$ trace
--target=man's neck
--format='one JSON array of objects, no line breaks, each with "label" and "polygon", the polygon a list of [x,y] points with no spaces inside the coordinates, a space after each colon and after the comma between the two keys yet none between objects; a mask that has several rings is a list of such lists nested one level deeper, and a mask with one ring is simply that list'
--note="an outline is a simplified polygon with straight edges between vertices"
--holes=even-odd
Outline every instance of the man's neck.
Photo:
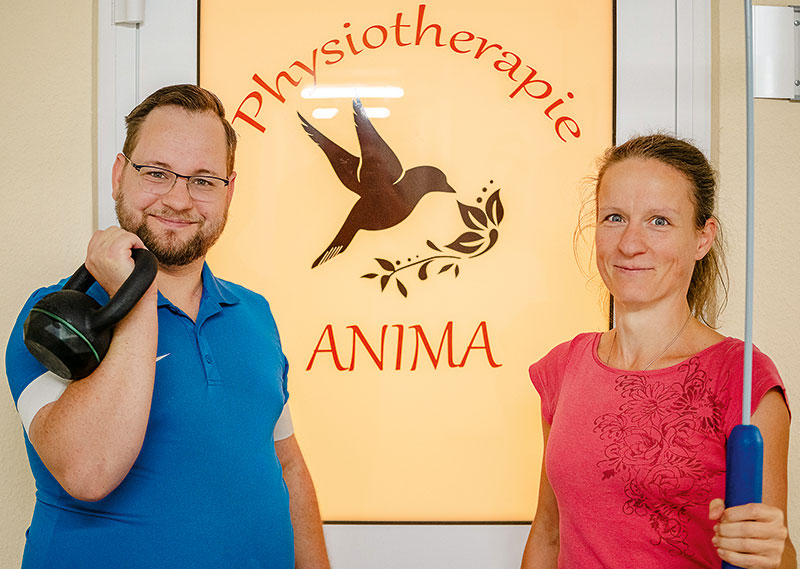
[{"label": "man's neck", "polygon": [[158,288],[162,295],[188,315],[192,320],[196,319],[198,312],[203,289],[202,280],[202,271],[204,263],[204,258],[200,258],[187,265],[179,266],[166,266],[159,264],[159,269],[157,279]]}]

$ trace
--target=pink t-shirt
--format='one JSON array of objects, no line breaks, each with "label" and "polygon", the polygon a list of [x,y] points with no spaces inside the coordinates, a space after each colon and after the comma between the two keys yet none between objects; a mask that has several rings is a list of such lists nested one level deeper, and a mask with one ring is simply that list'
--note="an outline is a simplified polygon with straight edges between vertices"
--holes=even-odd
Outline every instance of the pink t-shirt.
[{"label": "pink t-shirt", "polygon": [[[530,367],[530,378],[541,396],[543,417],[551,426],[545,458],[547,474],[558,501],[560,521],[559,568],[610,567],[617,568],[720,567],[720,561],[712,545],[713,525],[708,519],[708,503],[714,498],[724,498],[726,439],[732,428],[741,422],[743,355],[743,342],[729,337],[681,363],[661,370],[627,371],[607,367],[596,355],[601,333],[586,333],[560,345]],[[752,410],[771,387],[784,388],[776,368],[769,358],[754,348]]]}]

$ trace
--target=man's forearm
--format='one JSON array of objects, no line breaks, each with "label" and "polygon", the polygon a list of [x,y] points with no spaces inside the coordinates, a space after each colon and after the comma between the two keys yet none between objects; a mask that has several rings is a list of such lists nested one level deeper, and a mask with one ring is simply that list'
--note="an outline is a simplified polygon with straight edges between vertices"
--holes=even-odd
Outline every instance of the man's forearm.
[{"label": "man's forearm", "polygon": [[58,400],[43,407],[35,416],[30,427],[30,440],[45,465],[66,491],[78,499],[87,500],[101,499],[115,488],[127,474],[141,449],[148,420],[153,388],[158,329],[156,307],[156,292],[154,287],[116,328],[114,338],[105,359],[93,374],[70,385]]},{"label": "man's forearm", "polygon": [[296,569],[329,569],[330,566],[325,545],[322,522],[313,482],[301,454],[294,436],[276,442],[276,450],[282,465],[284,478],[289,492],[290,502],[290,511],[294,534]]}]

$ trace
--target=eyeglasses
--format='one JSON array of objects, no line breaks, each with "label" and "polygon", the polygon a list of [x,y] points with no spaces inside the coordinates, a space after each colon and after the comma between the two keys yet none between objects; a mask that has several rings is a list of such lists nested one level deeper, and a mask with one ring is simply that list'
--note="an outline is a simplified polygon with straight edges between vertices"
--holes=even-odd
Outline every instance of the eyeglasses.
[{"label": "eyeglasses", "polygon": [[179,174],[168,169],[154,166],[137,164],[130,160],[126,155],[122,154],[132,167],[137,171],[140,188],[146,192],[157,195],[165,195],[173,188],[178,179],[185,179],[190,197],[194,200],[200,202],[209,202],[218,199],[223,188],[229,186],[229,180],[213,176],[197,175],[192,176]]}]

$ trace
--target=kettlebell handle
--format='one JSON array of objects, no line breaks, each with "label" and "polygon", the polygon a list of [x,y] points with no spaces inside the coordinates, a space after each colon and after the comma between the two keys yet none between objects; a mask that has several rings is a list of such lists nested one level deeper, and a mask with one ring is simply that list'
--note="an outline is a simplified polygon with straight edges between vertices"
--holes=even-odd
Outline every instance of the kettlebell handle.
[{"label": "kettlebell handle", "polygon": [[[131,274],[107,303],[97,311],[92,319],[92,328],[100,330],[112,327],[118,322],[132,309],[147,290],[155,278],[157,271],[157,261],[154,255],[147,249],[135,248],[130,251],[135,265]],[[76,290],[85,293],[96,280],[83,263],[65,284],[62,290]]]}]

